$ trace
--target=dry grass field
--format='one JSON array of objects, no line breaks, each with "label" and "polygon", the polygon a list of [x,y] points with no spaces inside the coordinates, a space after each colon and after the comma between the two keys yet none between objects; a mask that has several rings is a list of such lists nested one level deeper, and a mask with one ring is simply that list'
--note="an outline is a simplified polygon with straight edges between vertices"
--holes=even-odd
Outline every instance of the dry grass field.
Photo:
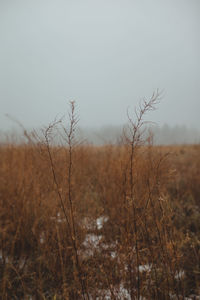
[{"label": "dry grass field", "polygon": [[23,144],[5,143],[0,146],[0,299],[157,299],[198,299],[200,282],[200,145],[180,146],[152,146],[150,137],[147,143],[142,143],[138,130],[140,123],[131,124],[132,134],[131,139],[125,139],[118,145],[97,146],[73,143],[73,134],[76,123],[72,112],[69,129],[66,133],[66,145],[53,145],[51,138],[54,125],[46,129],[43,140],[35,139]]}]

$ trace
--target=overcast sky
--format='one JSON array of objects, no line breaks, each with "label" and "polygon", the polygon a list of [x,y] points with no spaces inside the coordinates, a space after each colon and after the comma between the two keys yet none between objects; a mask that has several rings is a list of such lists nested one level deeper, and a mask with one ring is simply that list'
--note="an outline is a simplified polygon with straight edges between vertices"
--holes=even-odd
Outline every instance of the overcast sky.
[{"label": "overcast sky", "polygon": [[180,124],[200,128],[200,0],[194,0],[20,0],[0,0],[0,129],[6,129],[14,125],[4,114],[9,114],[23,123],[25,127],[36,127],[46,125],[57,115],[61,116],[68,110],[68,103],[71,99],[76,101],[80,118],[80,125],[97,127],[110,124],[114,125],[126,123],[126,107],[134,107],[142,97],[149,98],[155,89],[164,89],[163,98],[157,111],[148,115],[147,119],[154,121],[161,125],[165,123],[171,125]]}]

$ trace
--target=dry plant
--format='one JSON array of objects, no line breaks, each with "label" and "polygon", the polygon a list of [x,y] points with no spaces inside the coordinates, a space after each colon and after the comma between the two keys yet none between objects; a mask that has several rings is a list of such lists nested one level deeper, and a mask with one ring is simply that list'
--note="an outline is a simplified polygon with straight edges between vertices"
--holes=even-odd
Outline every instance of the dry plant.
[{"label": "dry plant", "polygon": [[199,229],[200,211],[199,194],[200,146],[161,147],[153,145],[151,137],[145,137],[144,131],[147,124],[144,120],[145,114],[155,109],[160,96],[156,91],[149,101],[144,100],[132,118],[128,112],[129,131],[124,134],[120,145],[95,146],[77,143],[76,138],[77,119],[74,102],[70,102],[70,111],[67,124],[62,120],[55,121],[44,130],[44,138],[35,132],[31,134],[25,133],[27,141],[18,145],[11,143],[0,145],[0,299],[151,299],[198,299],[200,279],[200,234]]},{"label": "dry plant", "polygon": [[[66,181],[67,190],[63,196],[60,190],[59,182],[58,182],[57,178],[49,141],[49,137],[52,131],[57,124],[62,122],[60,121],[62,120],[56,121],[49,125],[45,132],[45,138],[47,150],[54,182],[56,187],[56,190],[60,203],[66,222],[66,229],[70,237],[73,250],[73,262],[74,270],[72,270],[74,276],[74,280],[79,282],[80,286],[81,286],[82,296],[83,299],[89,299],[86,285],[79,258],[77,241],[78,237],[77,235],[76,228],[75,216],[72,192],[73,160],[73,152],[75,144],[75,133],[76,127],[78,120],[75,114],[75,104],[72,100],[70,103],[71,110],[69,114],[69,120],[70,122],[69,129],[66,129],[63,125],[64,135],[65,133],[64,139],[66,142],[68,147],[67,151],[68,156],[67,175],[67,183]],[[67,285],[65,277],[65,272],[63,268],[63,284],[64,290]],[[63,296],[68,297],[68,295],[65,295],[65,291]],[[69,209],[66,209],[68,205]],[[61,257],[61,263],[62,261],[62,255]]]}]

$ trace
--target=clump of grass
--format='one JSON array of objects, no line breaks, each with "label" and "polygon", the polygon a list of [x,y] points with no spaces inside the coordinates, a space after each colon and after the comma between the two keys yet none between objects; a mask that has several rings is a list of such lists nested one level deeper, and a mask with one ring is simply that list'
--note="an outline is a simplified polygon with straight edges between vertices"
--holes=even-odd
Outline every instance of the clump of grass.
[{"label": "clump of grass", "polygon": [[[63,125],[63,120],[55,121],[44,130],[44,139],[35,133],[29,136],[26,143],[18,145],[12,143],[1,145],[0,151],[0,294],[2,299],[25,299],[31,296],[36,299],[110,299],[181,299],[192,294],[198,295],[199,280],[199,242],[200,238],[199,225],[200,208],[199,203],[199,150],[199,146],[176,147],[163,147],[153,146],[151,137],[147,138],[142,134],[145,124],[144,117],[147,112],[155,108],[160,95],[156,92],[149,101],[144,100],[134,116],[128,114],[129,132],[125,132],[119,145],[95,146],[76,142],[75,135],[77,120],[74,101],[72,102],[67,125]],[[54,132],[56,136],[56,144],[54,140]]]}]

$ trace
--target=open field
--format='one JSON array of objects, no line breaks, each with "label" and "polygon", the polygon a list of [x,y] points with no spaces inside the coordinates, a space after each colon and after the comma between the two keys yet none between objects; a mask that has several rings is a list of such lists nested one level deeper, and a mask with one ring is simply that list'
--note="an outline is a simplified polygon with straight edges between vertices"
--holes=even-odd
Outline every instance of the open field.
[{"label": "open field", "polygon": [[124,131],[121,139],[117,145],[94,146],[78,142],[75,134],[77,123],[74,102],[71,102],[71,110],[69,114],[69,126],[63,126],[63,120],[54,121],[43,132],[43,137],[36,132],[29,134],[24,129],[24,135],[28,142],[17,145],[12,142],[1,144],[0,151],[0,268],[1,275],[0,294],[2,299],[136,299],[197,299],[200,293],[200,146],[153,146],[151,133],[144,139],[144,114],[154,109],[160,94],[154,93],[149,101],[144,100],[135,112],[135,122],[127,112],[129,124],[128,130]]},{"label": "open field", "polygon": [[127,145],[97,147],[88,145],[72,146],[70,158],[69,147],[55,147],[41,143],[17,145],[11,143],[0,147],[0,272],[1,276],[0,289],[1,299],[137,299],[181,299],[192,294],[199,295],[200,273],[200,145],[161,147],[149,145],[145,146],[135,146],[134,155],[131,160],[131,147]]}]

